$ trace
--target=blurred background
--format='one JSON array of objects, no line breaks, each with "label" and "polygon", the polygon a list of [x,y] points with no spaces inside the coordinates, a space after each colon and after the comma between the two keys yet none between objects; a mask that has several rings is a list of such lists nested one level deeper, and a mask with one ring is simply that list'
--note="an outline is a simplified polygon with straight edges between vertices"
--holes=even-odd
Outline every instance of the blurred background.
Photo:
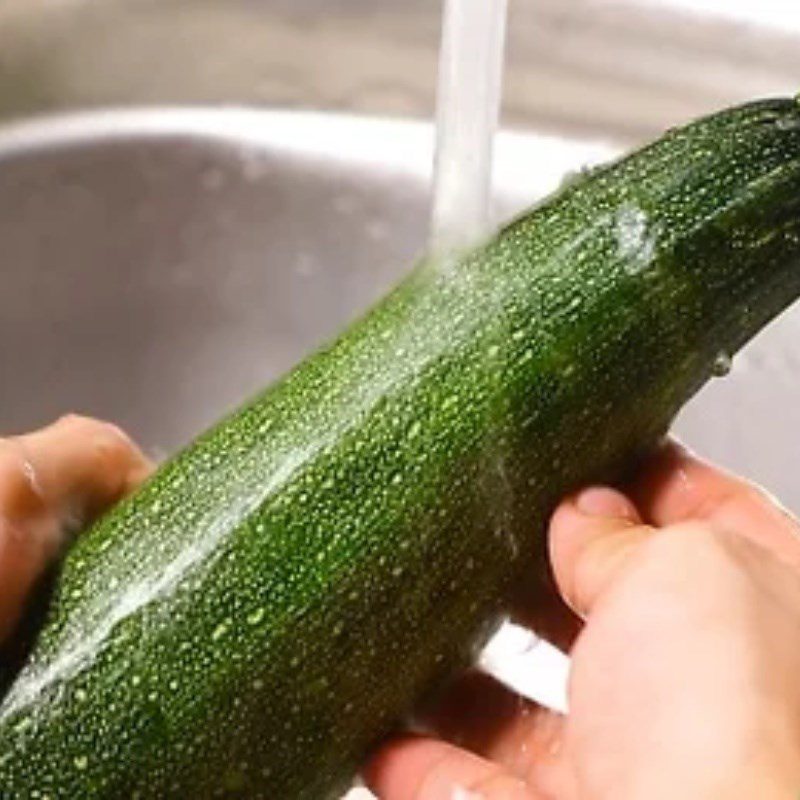
[{"label": "blurred background", "polygon": [[[440,0],[0,0],[0,116],[8,118],[36,112],[104,105],[194,103],[257,104],[430,118],[433,106],[441,7]],[[796,91],[800,84],[800,10],[793,0],[511,0],[508,68],[503,121],[508,125],[630,144],[652,136],[666,127],[746,97]]]}]

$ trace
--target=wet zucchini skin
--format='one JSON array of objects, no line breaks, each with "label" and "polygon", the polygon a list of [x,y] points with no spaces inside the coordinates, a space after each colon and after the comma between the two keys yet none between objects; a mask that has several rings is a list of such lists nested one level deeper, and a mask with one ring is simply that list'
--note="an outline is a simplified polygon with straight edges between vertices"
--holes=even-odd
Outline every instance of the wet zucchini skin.
[{"label": "wet zucchini skin", "polygon": [[424,262],[387,298],[337,340],[202,437],[78,540],[63,564],[51,613],[32,658],[0,706],[0,798],[92,800],[237,797],[270,800],[319,800],[336,796],[375,739],[386,733],[423,693],[466,663],[500,619],[514,582],[540,568],[545,521],[560,496],[584,483],[613,478],[664,435],[677,411],[712,374],[721,354],[732,354],[800,293],[800,106],[793,100],[772,100],[732,109],[681,128],[640,152],[583,178],[508,226],[481,248],[455,259]]}]

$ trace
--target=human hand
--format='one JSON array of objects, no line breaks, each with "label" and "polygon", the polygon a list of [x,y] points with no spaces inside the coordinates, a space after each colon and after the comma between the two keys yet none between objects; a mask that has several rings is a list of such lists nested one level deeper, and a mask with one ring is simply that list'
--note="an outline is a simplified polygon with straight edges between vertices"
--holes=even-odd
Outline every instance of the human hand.
[{"label": "human hand", "polygon": [[39,577],[58,554],[68,535],[82,527],[126,494],[149,474],[153,466],[121,430],[110,424],[72,415],[65,417],[48,427],[30,434],[0,440],[0,640],[8,635],[18,620],[26,597]]},{"label": "human hand", "polygon": [[559,609],[555,633],[562,644],[573,644],[568,716],[562,717],[517,697],[485,675],[467,675],[427,714],[427,721],[442,737],[403,737],[385,745],[366,768],[366,781],[382,800],[673,800],[712,800],[798,798],[800,782],[800,526],[761,491],[696,460],[673,444],[659,454],[627,496],[607,488],[589,489],[563,503],[551,521],[549,544],[558,591],[575,614]]}]

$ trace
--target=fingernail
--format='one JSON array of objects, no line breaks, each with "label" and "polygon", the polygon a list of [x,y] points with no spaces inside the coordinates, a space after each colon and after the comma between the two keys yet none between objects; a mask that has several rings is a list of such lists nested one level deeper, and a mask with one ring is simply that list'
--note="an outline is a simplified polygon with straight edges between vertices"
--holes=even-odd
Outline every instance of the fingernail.
[{"label": "fingernail", "polygon": [[580,492],[575,499],[575,505],[578,510],[587,516],[608,517],[626,519],[635,519],[637,513],[631,502],[622,494],[612,489],[603,487],[591,487]]}]

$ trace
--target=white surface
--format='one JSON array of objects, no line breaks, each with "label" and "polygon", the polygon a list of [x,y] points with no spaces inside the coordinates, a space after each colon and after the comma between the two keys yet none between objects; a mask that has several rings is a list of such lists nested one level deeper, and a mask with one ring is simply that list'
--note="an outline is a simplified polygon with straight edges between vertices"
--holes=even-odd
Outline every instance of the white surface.
[{"label": "white surface", "polygon": [[784,32],[800,32],[800,7],[795,0],[626,0],[644,6],[658,6],[690,12],[694,14],[715,16],[724,19],[759,26],[769,27]]},{"label": "white surface", "polygon": [[537,637],[526,629],[511,623],[506,623],[484,649],[479,661],[481,668],[521,695],[562,713],[566,713],[568,708],[567,685],[570,662],[567,656],[547,642]]},{"label": "white surface", "polygon": [[372,800],[373,796],[371,792],[366,789],[358,787],[351,790],[346,796],[346,800]]}]

